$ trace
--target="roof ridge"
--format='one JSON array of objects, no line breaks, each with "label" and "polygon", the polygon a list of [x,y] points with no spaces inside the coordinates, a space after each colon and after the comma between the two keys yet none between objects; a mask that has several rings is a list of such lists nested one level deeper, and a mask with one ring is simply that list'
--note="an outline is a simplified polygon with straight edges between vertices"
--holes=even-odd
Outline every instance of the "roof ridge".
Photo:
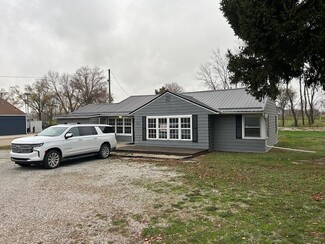
[{"label": "roof ridge", "polygon": [[197,93],[213,92],[217,92],[218,91],[222,92],[229,91],[240,90],[244,90],[247,88],[233,88],[229,89],[222,89],[212,90],[196,91],[189,92],[179,93],[182,94]]}]

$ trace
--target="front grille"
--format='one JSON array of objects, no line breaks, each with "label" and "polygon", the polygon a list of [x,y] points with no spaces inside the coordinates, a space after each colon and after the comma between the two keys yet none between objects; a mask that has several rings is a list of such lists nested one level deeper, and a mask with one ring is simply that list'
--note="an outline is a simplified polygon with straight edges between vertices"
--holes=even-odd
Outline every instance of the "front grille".
[{"label": "front grille", "polygon": [[33,149],[31,145],[27,144],[12,144],[12,152],[17,153],[29,153],[33,152]]}]

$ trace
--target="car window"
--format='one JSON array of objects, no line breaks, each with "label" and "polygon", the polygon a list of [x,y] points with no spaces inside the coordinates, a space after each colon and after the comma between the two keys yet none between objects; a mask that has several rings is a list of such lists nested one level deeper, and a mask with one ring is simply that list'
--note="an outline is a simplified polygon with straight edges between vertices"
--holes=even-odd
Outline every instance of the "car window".
[{"label": "car window", "polygon": [[74,127],[72,128],[68,131],[68,132],[72,133],[74,137],[79,136],[80,136],[79,129],[78,127]]},{"label": "car window", "polygon": [[99,126],[99,127],[103,133],[114,133],[114,131],[113,127],[107,126]]},{"label": "car window", "polygon": [[40,136],[46,136],[53,137],[61,135],[67,128],[68,127],[64,127],[54,126],[52,127],[50,127],[46,129],[38,134]]},{"label": "car window", "polygon": [[97,134],[97,133],[96,129],[92,126],[85,126],[81,127],[77,127],[79,128],[80,135],[82,136],[93,135]]}]

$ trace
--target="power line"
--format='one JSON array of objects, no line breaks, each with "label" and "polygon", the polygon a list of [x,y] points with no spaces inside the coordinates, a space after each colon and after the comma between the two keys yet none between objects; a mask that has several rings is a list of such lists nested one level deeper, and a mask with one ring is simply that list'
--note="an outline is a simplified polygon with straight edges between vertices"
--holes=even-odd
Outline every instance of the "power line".
[{"label": "power line", "polygon": [[122,88],[122,87],[119,83],[115,76],[113,72],[111,70],[111,72],[113,76],[113,77],[122,91],[128,96],[130,95]]},{"label": "power line", "polygon": [[0,78],[21,78],[28,79],[32,79],[43,78],[41,77],[27,76],[10,76],[0,75]]}]

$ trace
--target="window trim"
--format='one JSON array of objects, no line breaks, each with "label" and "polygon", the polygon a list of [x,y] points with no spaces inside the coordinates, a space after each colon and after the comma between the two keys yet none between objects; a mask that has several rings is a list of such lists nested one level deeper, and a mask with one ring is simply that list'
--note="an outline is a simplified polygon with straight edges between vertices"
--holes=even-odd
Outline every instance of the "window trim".
[{"label": "window trim", "polygon": [[[147,116],[146,119],[146,139],[149,140],[174,141],[192,141],[193,139],[193,130],[192,119],[192,115],[171,115],[169,116]],[[159,138],[159,119],[161,119],[162,118],[167,119],[167,128],[166,126],[167,132],[167,138]],[[190,119],[189,124],[189,128],[182,128],[181,125],[181,119],[183,118],[188,118]],[[170,125],[170,119],[173,118],[177,118],[178,120],[178,128],[171,128]],[[182,130],[189,130],[190,132],[190,138],[188,139],[182,139]],[[170,138],[170,131],[177,129],[178,131],[178,138]],[[149,130],[153,130],[154,129],[156,130],[156,137],[154,138],[150,138],[149,135]],[[149,119],[155,119],[155,128],[151,128],[151,126],[149,129]]]},{"label": "window trim", "polygon": [[[110,119],[109,117],[107,121],[108,125],[112,126],[112,128],[113,128],[116,135],[131,136],[133,135],[133,122],[132,118],[128,117],[124,117],[122,118],[118,117],[114,118],[111,117]],[[119,127],[122,127],[123,131],[122,133],[117,133],[117,119],[122,119],[122,125],[119,125]],[[129,127],[131,128],[130,133],[125,133],[125,127]],[[126,120],[129,119],[130,121],[130,125],[125,126],[125,120]],[[109,120],[114,120],[114,125],[109,124]]]},{"label": "window trim", "polygon": [[[262,115],[255,115],[251,114],[253,115],[242,115],[242,139],[266,139],[266,124],[265,120],[264,120]],[[259,124],[260,132],[260,136],[258,137],[254,137],[246,136],[245,131],[245,118],[249,118],[247,117],[257,117],[259,118],[260,126]]]}]

